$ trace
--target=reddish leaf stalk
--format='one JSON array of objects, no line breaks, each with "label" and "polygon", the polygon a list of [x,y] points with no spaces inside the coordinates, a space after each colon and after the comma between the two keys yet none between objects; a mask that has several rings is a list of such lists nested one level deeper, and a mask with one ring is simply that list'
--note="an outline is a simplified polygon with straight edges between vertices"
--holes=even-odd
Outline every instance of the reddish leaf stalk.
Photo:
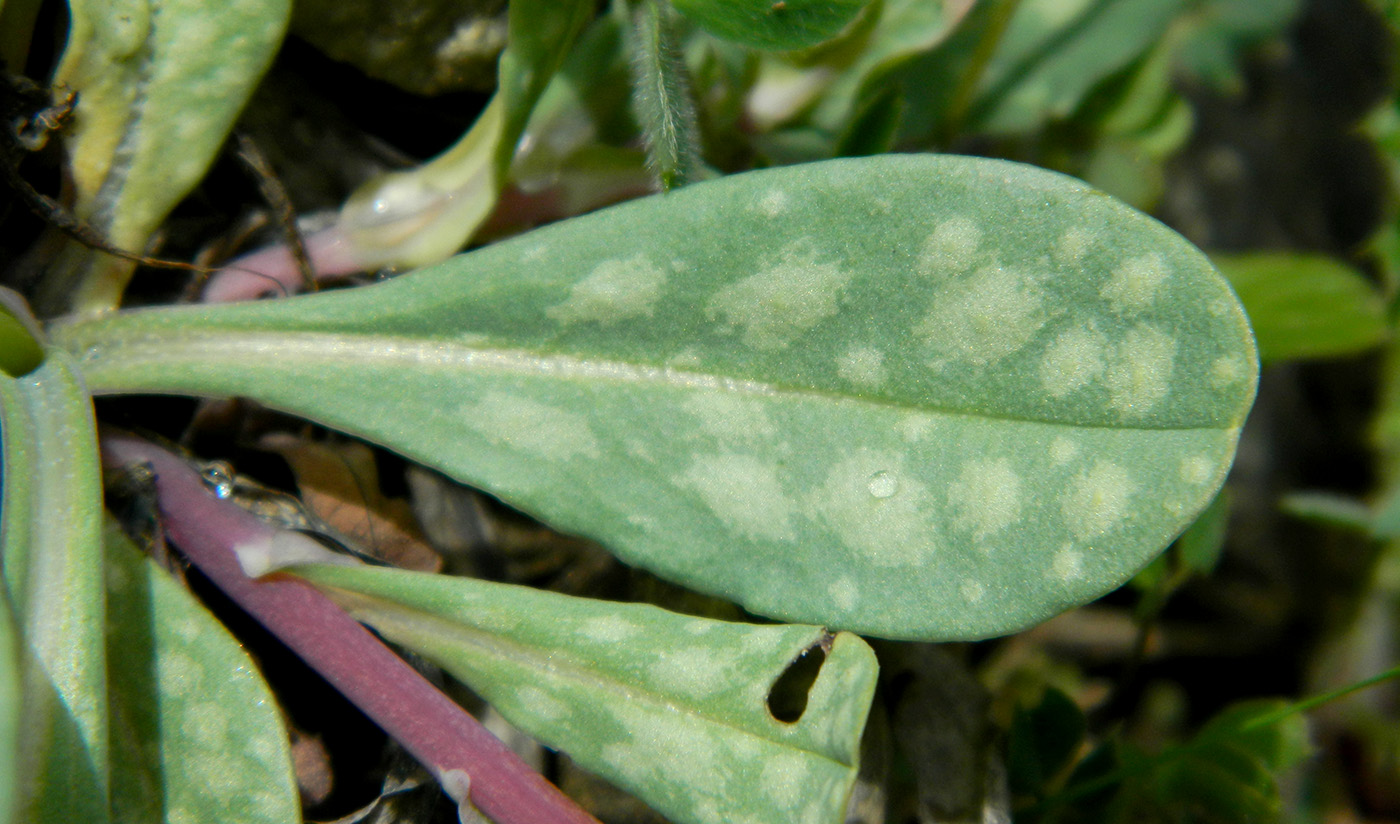
[{"label": "reddish leaf stalk", "polygon": [[[308,663],[431,771],[459,806],[466,799],[499,824],[595,824],[599,823],[522,762],[513,752],[345,612],[309,584],[289,575],[273,574],[256,580],[245,575],[233,548],[268,543],[278,530],[250,513],[213,495],[190,465],[168,451],[120,430],[104,428],[100,434],[104,467],[146,464],[153,470],[163,526],[168,537],[206,577]],[[469,793],[463,780],[470,776]]]}]

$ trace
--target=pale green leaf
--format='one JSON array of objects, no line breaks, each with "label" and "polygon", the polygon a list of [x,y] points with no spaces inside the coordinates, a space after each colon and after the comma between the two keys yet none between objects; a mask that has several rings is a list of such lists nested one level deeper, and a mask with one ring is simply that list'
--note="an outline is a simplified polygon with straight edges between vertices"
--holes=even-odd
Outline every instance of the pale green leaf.
[{"label": "pale green leaf", "polygon": [[1352,497],[1326,491],[1301,491],[1284,495],[1279,502],[1280,511],[1295,518],[1323,526],[1362,533],[1372,533],[1377,537],[1384,539],[1400,536],[1400,532],[1393,533],[1389,530],[1400,527],[1400,510],[1395,511],[1396,521],[1385,524],[1388,500],[1383,499],[1376,513],[1363,502]]},{"label": "pale green leaf", "polygon": [[[202,177],[281,42],[290,9],[290,0],[248,0],[220,3],[189,0],[69,0],[70,29],[55,83],[78,94],[73,126],[65,135],[75,199],[73,211],[117,247],[139,253],[170,210]],[[116,306],[133,264],[72,242],[47,286],[61,296],[79,278],[83,292],[72,299],[79,308],[96,310]]]},{"label": "pale green leaf", "polygon": [[508,7],[508,43],[499,60],[497,92],[468,131],[450,148],[418,168],[384,174],[363,183],[343,206],[335,232],[347,246],[343,254],[364,270],[385,266],[417,266],[437,262],[459,250],[494,209],[504,176],[533,108],[591,13],[594,5],[580,0],[519,0]]},{"label": "pale green leaf", "polygon": [[1254,392],[1257,366],[1247,323],[1229,287],[1197,250],[1162,225],[1067,177],[1020,165],[972,158],[905,155],[845,160],[733,176],[566,221],[372,288],[228,307],[149,309],[54,326],[55,338],[83,356],[85,374],[96,391],[243,395],[371,439],[491,492],[559,527],[599,539],[625,560],[770,616],[896,637],[973,638],[1015,631],[1120,585],[1188,525],[1220,486]]},{"label": "pale green leaf", "polygon": [[1021,0],[999,46],[986,67],[970,116],[970,128],[997,133],[1016,133],[1037,129],[1050,120],[1068,117],[1080,104],[1090,90],[1146,53],[1165,33],[1170,23],[1191,4],[1186,0]]},{"label": "pale green leaf", "polygon": [[301,824],[300,806],[284,729],[274,699],[252,660],[228,631],[184,589],[134,547],[116,524],[108,522],[105,531],[111,683],[113,747],[122,756],[113,761],[112,806],[115,819],[122,822],[228,822],[239,824]]},{"label": "pale green leaf", "polygon": [[1177,51],[1176,64],[1194,80],[1228,93],[1242,93],[1245,87],[1245,79],[1241,70],[1242,56],[1268,39],[1286,37],[1303,8],[1301,0],[1210,0],[1199,4],[1192,16],[1188,36]]},{"label": "pale green leaf", "polygon": [[[767,822],[840,822],[857,772],[860,739],[876,680],[875,654],[858,637],[845,633],[834,636],[814,626],[761,626],[682,616],[649,605],[611,603],[474,580],[368,567],[309,566],[298,569],[354,615],[391,640],[430,658],[492,703],[511,723],[571,756],[577,763],[636,794],[677,824],[719,824],[747,820]],[[791,722],[776,720],[766,703],[771,689],[790,664],[812,648],[828,645],[829,651],[807,695],[806,708]]]},{"label": "pale green leaf", "polygon": [[1264,361],[1351,355],[1370,349],[1387,337],[1384,302],[1379,292],[1351,267],[1323,256],[1297,253],[1255,253],[1230,255],[1214,255],[1212,259],[1230,281],[1245,306],[1257,337],[1260,356]]},{"label": "pale green leaf", "polygon": [[972,8],[973,3],[966,0],[883,0],[878,7],[878,18],[860,40],[860,48],[839,56],[848,61],[831,80],[816,102],[810,121],[828,131],[838,132],[847,127],[869,99],[887,89],[902,89],[905,83],[889,84],[892,75],[899,79],[901,69],[945,40]]},{"label": "pale green leaf", "polygon": [[70,356],[53,349],[39,368],[19,379],[0,375],[0,436],[3,440],[3,488],[0,500],[0,551],[9,603],[21,640],[18,656],[22,692],[17,773],[10,777],[19,793],[16,820],[28,822],[102,822],[108,819],[108,732],[104,627],[103,570],[100,539],[101,489],[91,402],[72,370]]},{"label": "pale green leaf", "polygon": [[677,9],[711,34],[729,40],[756,48],[779,51],[792,50],[812,46],[834,37],[857,16],[869,0],[673,0]]}]

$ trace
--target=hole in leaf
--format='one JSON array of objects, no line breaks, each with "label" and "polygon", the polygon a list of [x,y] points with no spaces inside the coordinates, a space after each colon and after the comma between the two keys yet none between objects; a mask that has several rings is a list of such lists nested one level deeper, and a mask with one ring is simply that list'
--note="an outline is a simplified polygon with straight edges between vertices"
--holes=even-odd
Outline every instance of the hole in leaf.
[{"label": "hole in leaf", "polygon": [[806,649],[792,661],[771,687],[767,700],[769,712],[778,721],[791,724],[800,720],[807,707],[809,692],[819,675],[832,641],[831,634],[825,634],[820,641]]}]

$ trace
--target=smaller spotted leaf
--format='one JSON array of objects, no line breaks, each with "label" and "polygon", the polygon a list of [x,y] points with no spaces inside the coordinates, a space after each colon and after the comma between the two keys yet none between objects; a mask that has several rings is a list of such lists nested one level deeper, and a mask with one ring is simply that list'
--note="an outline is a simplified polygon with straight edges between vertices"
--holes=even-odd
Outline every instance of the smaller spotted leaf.
[{"label": "smaller spotted leaf", "polygon": [[53,338],[78,353],[93,391],[243,395],[383,444],[570,531],[597,539],[626,561],[768,616],[898,638],[970,639],[1016,631],[1119,586],[1189,525],[1220,488],[1254,392],[1258,364],[1249,327],[1236,297],[1204,255],[1166,227],[1073,179],[1020,164],[964,157],[901,155],[831,161],[731,176],[568,220],[369,288],[242,305],[139,310],[55,325]]},{"label": "smaller spotted leaf", "polygon": [[[118,248],[140,253],[168,213],[204,175],[225,140],[243,106],[279,48],[290,12],[291,0],[245,0],[235,3],[211,3],[201,0],[69,0],[70,29],[55,79],[56,87],[77,94],[72,125],[64,134],[76,214]],[[45,286],[49,302],[66,301],[92,312],[115,307],[134,266],[74,240],[46,273]],[[68,294],[76,278],[83,284],[78,294]]]},{"label": "smaller spotted leaf", "polygon": [[[380,568],[317,565],[297,569],[356,617],[389,639],[433,660],[492,703],[511,723],[570,756],[582,766],[633,792],[677,824],[724,824],[739,822],[841,822],[857,772],[860,740],[875,684],[877,665],[872,650],[857,636],[801,625],[762,626],[689,617],[642,604],[623,604],[576,598],[516,586]],[[769,693],[790,664],[809,650],[829,648],[797,717],[775,718],[768,705]]]},{"label": "smaller spotted leaf", "polygon": [[14,771],[0,779],[0,791],[8,784],[17,797],[0,799],[14,811],[14,820],[39,824],[80,821],[91,824],[108,821],[109,781],[107,677],[104,632],[103,565],[100,532],[102,499],[92,408],[66,352],[51,349],[40,366],[19,379],[0,375],[0,550],[6,598],[19,637],[15,660],[4,662],[7,672],[18,675],[19,711],[13,741],[3,744],[19,748]]},{"label": "smaller spotted leaf", "polygon": [[237,822],[241,824],[300,824],[300,806],[284,730],[275,701],[252,660],[223,626],[149,558],[144,558],[115,524],[109,522],[105,531],[111,685],[113,747],[122,757],[113,760],[112,805],[115,820],[123,822]]}]

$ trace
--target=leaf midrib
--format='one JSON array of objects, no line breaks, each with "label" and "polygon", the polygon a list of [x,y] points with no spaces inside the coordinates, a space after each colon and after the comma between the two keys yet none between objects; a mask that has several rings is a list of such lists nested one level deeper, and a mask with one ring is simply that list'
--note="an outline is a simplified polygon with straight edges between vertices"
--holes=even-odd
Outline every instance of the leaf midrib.
[{"label": "leaf midrib", "polygon": [[[117,394],[141,391],[149,386],[102,386],[102,373],[162,362],[191,362],[207,364],[260,355],[268,360],[295,355],[299,363],[345,361],[352,364],[393,360],[425,366],[474,368],[478,371],[624,383],[661,385],[673,389],[701,389],[777,398],[813,398],[914,412],[993,421],[1121,431],[1225,431],[1238,428],[1239,422],[1214,426],[1087,423],[961,409],[862,395],[853,395],[807,386],[794,386],[593,357],[585,358],[520,349],[482,348],[451,341],[437,341],[417,337],[338,332],[269,332],[219,329],[197,332],[141,332],[137,340],[124,340],[121,334],[109,336],[89,349],[82,370],[94,394]],[[201,357],[201,350],[212,350],[211,356]],[[153,355],[142,356],[143,350],[155,350]]]}]

